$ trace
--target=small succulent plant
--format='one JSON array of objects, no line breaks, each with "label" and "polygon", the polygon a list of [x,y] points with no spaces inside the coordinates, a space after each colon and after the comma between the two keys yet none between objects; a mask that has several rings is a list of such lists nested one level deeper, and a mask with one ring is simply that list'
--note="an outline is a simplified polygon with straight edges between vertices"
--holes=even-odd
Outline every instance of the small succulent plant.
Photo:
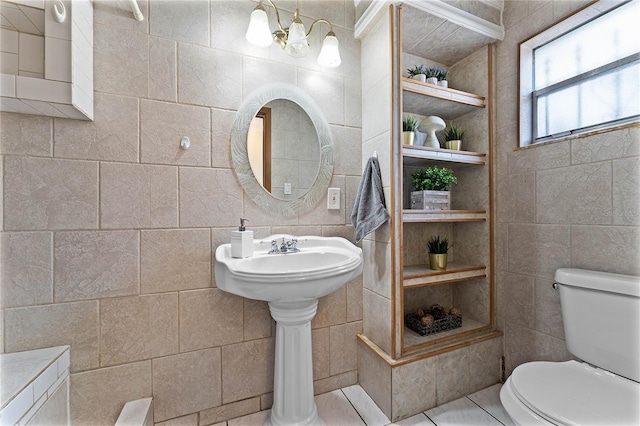
[{"label": "small succulent plant", "polygon": [[446,237],[434,236],[428,240],[427,245],[428,252],[434,254],[447,254],[450,247],[448,239]]},{"label": "small succulent plant", "polygon": [[412,68],[407,69],[408,74],[410,78],[411,78],[416,75],[422,74],[426,74],[427,69],[425,68],[423,64],[419,65],[417,65]]},{"label": "small succulent plant", "polygon": [[404,118],[403,121],[403,131],[407,131],[412,132],[416,130],[418,125],[418,123],[416,119],[410,114]]},{"label": "small succulent plant", "polygon": [[431,78],[433,77],[438,78],[440,70],[436,67],[432,67],[434,68],[427,68],[425,74],[427,78]]},{"label": "small succulent plant", "polygon": [[465,130],[457,126],[452,123],[449,128],[446,129],[443,134],[446,141],[457,140],[463,140]]}]

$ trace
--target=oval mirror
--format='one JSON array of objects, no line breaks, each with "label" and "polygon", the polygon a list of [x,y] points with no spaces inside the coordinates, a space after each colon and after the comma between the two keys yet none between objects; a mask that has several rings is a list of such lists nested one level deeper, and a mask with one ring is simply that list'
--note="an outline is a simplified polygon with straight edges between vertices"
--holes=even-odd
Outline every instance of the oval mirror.
[{"label": "oval mirror", "polygon": [[333,145],[328,123],[322,112],[310,96],[295,86],[284,83],[272,83],[258,89],[249,95],[238,109],[232,129],[231,137],[232,159],[235,173],[248,196],[261,207],[273,213],[290,216],[308,211],[325,195],[333,172]]},{"label": "oval mirror", "polygon": [[249,130],[247,140],[247,148],[250,165],[255,178],[267,192],[279,199],[288,200],[296,198],[308,192],[317,177],[320,161],[320,145],[313,123],[305,111],[297,104],[287,99],[274,99],[261,108],[252,121]]}]

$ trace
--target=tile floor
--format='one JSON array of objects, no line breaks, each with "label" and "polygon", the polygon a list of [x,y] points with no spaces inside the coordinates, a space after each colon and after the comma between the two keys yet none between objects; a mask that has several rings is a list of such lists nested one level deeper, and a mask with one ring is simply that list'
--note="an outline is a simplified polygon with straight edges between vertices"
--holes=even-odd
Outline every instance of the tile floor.
[{"label": "tile floor", "polygon": [[[499,395],[501,384],[497,384],[483,390],[395,423],[389,420],[360,386],[356,385],[316,396],[318,411],[327,426],[383,426],[387,425],[410,426],[464,426],[477,425],[500,426],[514,426],[500,402]],[[214,426],[261,426],[271,410],[261,412],[220,423]]]}]

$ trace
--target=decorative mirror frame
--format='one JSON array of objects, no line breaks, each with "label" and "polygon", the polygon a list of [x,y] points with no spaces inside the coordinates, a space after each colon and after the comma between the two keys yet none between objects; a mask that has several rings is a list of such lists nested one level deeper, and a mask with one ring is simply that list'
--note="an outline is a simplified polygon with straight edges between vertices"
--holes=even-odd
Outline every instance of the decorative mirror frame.
[{"label": "decorative mirror frame", "polygon": [[[333,172],[333,141],[328,123],[320,108],[310,96],[298,87],[285,83],[272,83],[261,87],[253,92],[243,101],[238,110],[231,131],[231,151],[234,170],[246,194],[259,206],[273,213],[285,216],[292,216],[309,211],[325,194],[330,182]],[[295,199],[287,200],[277,198],[268,192],[259,184],[250,166],[247,149],[247,140],[248,132],[251,122],[262,106],[275,99],[286,99],[299,105],[309,116],[315,127],[320,145],[320,162],[318,174],[311,188],[303,195]]]}]

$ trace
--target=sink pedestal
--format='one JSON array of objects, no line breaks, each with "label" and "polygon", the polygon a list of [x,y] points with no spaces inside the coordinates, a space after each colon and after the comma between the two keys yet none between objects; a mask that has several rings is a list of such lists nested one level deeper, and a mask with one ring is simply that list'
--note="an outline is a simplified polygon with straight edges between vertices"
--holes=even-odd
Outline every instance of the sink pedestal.
[{"label": "sink pedestal", "polygon": [[311,321],[316,314],[318,299],[290,302],[269,302],[271,314],[276,322],[276,337],[273,402],[270,418],[265,421],[265,425],[323,425],[324,423],[318,415],[314,398],[311,330]]},{"label": "sink pedestal", "polygon": [[311,321],[316,314],[318,299],[335,291],[362,273],[362,250],[343,238],[307,236],[296,238],[302,246],[299,252],[273,255],[269,253],[269,242],[277,241],[281,238],[293,240],[291,235],[273,235],[264,240],[254,240],[254,256],[246,258],[234,258],[231,253],[231,244],[219,245],[215,253],[215,271],[216,283],[219,289],[240,296],[269,302],[271,314],[277,323],[276,334],[273,405],[270,418],[265,421],[266,425],[283,426],[300,425],[324,425],[318,414],[314,398],[312,352]]}]

